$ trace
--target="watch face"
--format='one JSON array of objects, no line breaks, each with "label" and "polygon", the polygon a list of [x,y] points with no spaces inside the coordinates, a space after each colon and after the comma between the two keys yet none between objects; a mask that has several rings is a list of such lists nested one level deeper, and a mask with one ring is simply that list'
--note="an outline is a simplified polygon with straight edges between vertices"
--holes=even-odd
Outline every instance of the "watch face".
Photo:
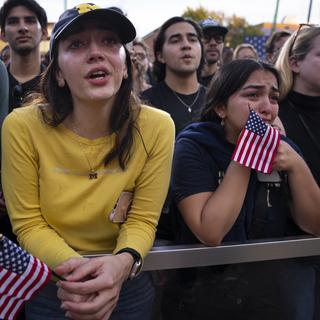
[{"label": "watch face", "polygon": [[142,265],[142,261],[140,258],[138,261],[134,262],[134,263],[130,272],[129,277],[130,280],[134,279],[138,274],[141,269]]}]

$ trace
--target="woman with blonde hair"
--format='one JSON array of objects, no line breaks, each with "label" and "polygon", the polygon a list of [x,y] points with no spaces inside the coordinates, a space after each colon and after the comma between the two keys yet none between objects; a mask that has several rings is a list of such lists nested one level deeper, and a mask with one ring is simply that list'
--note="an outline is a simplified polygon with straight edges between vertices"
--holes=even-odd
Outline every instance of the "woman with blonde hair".
[{"label": "woman with blonde hair", "polygon": [[[316,182],[320,187],[320,90],[320,27],[301,24],[298,30],[292,34],[280,51],[279,56],[275,65],[281,75],[282,81],[282,86],[280,86],[280,101],[279,116],[285,129],[287,136],[299,146]],[[319,306],[320,294],[319,289],[315,289],[314,295],[317,302],[313,311],[316,319],[320,319],[320,304]],[[309,263],[319,270],[319,258],[315,257],[314,259],[308,258]],[[315,277],[318,281],[314,288],[319,288],[320,284],[319,272],[317,271]]]},{"label": "woman with blonde hair", "polygon": [[242,43],[237,46],[234,51],[234,59],[253,59],[258,60],[259,58],[258,52],[256,50],[253,45],[246,43]]},{"label": "woman with blonde hair", "polygon": [[310,168],[319,186],[320,184],[320,129],[320,54],[320,27],[315,27],[307,25],[301,25],[299,29],[290,37],[282,49],[275,65],[279,72],[282,80],[282,84],[280,88],[280,102],[279,116],[285,128],[287,136],[297,144],[301,149],[306,161]]}]

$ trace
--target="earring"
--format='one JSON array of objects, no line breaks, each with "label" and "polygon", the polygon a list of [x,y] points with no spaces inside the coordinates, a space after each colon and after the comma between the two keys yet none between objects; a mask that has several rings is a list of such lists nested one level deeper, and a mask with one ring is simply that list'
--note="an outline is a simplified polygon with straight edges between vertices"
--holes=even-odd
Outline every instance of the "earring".
[{"label": "earring", "polygon": [[218,114],[219,118],[221,119],[220,122],[221,126],[223,127],[225,123],[224,118],[220,115],[222,114]]},{"label": "earring", "polygon": [[65,86],[65,80],[63,78],[59,78],[58,81],[58,86],[62,88]]}]

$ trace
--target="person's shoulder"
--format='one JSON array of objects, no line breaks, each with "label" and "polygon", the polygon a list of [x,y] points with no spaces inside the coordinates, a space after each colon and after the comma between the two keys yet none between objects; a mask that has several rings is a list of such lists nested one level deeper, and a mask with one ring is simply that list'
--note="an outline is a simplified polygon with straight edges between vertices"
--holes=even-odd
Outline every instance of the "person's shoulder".
[{"label": "person's shoulder", "polygon": [[153,101],[158,99],[163,93],[166,88],[164,82],[159,82],[144,91],[140,94],[140,97],[143,103],[144,102],[153,103]]},{"label": "person's shoulder", "polygon": [[32,104],[24,106],[17,108],[16,108],[11,112],[12,116],[19,117],[26,117],[36,119],[34,118],[39,118],[39,116],[41,113],[38,105]]},{"label": "person's shoulder", "polygon": [[41,122],[41,113],[39,107],[36,105],[30,105],[22,107],[16,108],[5,118],[5,123],[16,124],[24,125],[29,127],[32,128]]},{"label": "person's shoulder", "polygon": [[137,122],[140,133],[145,137],[149,137],[152,140],[156,139],[161,136],[162,137],[166,136],[166,140],[174,139],[175,133],[175,128],[174,123],[171,117],[167,112],[145,105],[141,105],[141,107]]},{"label": "person's shoulder", "polygon": [[141,124],[145,123],[149,125],[160,125],[164,123],[173,123],[172,119],[169,113],[166,112],[157,108],[145,105],[141,105],[141,111],[140,109],[139,120]]},{"label": "person's shoulder", "polygon": [[167,150],[164,152],[172,152],[174,144],[175,134],[175,127],[173,121],[168,113],[152,107],[141,105],[139,112],[138,117],[134,126],[137,139],[137,141],[142,141],[145,150],[148,150],[148,154],[162,150]]}]

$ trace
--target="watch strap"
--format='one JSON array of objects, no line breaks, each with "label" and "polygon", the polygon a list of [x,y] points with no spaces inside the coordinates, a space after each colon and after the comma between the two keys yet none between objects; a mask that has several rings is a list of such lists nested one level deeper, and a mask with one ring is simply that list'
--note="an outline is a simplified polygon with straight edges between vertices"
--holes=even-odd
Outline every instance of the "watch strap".
[{"label": "watch strap", "polygon": [[128,278],[130,280],[134,279],[137,276],[141,269],[142,265],[142,259],[140,254],[135,250],[131,248],[124,248],[120,250],[115,254],[126,253],[124,252],[131,254],[134,260],[134,262],[131,268]]}]

